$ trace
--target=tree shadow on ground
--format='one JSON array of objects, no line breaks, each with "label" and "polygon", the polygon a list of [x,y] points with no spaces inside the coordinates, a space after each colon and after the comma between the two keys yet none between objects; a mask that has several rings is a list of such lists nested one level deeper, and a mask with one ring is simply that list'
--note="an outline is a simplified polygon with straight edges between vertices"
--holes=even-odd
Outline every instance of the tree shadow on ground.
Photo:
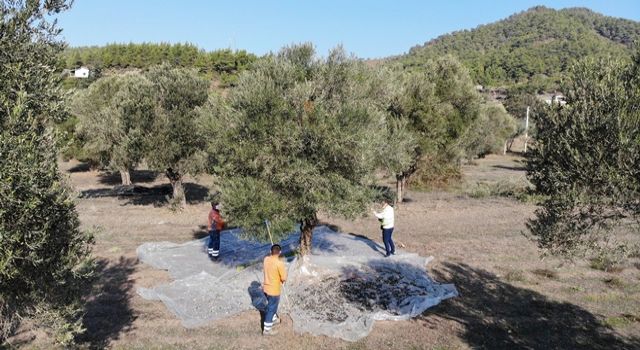
[{"label": "tree shadow on ground", "polygon": [[384,246],[381,245],[372,240],[366,236],[363,235],[350,232],[348,235],[353,236],[355,240],[361,241],[362,242],[369,246],[373,250],[382,254],[383,255],[387,254],[386,253]]},{"label": "tree shadow on ground", "polygon": [[446,263],[433,271],[433,276],[438,280],[446,280],[454,283],[461,296],[448,300],[420,316],[428,322],[431,314],[459,322],[464,327],[461,336],[472,348],[494,349],[640,349],[640,337],[625,337],[617,333],[599,317],[576,305],[552,300],[545,296],[534,291],[514,286],[502,281],[495,275],[487,271],[464,264]]},{"label": "tree shadow on ground", "polygon": [[[113,188],[102,188],[85,190],[80,192],[79,198],[88,198],[117,197],[118,199],[127,200],[121,205],[140,205],[142,206],[151,205],[155,207],[160,207],[169,203],[170,196],[172,195],[172,188],[170,184],[162,184],[149,187],[140,185],[126,186],[117,186]],[[193,182],[184,184],[187,203],[192,205],[201,203],[207,200],[209,195],[209,189],[205,186]]]},{"label": "tree shadow on ground", "polygon": [[193,230],[192,233],[194,239],[201,239],[209,236],[209,232],[207,230],[207,225],[199,225],[197,230]]},{"label": "tree shadow on ground", "polygon": [[494,168],[506,170],[516,171],[521,172],[521,171],[525,171],[527,169],[523,166],[516,166],[498,165],[493,165],[492,167]]},{"label": "tree shadow on ground", "polygon": [[87,172],[92,170],[93,165],[89,162],[81,162],[68,169],[67,172],[70,173]]},{"label": "tree shadow on ground", "polygon": [[112,340],[117,340],[121,333],[129,330],[133,322],[137,317],[132,308],[130,301],[132,297],[133,281],[129,276],[134,272],[137,260],[133,258],[127,258],[121,257],[119,261],[110,263],[107,259],[98,260],[96,273],[99,277],[87,299],[85,307],[85,315],[83,319],[83,325],[87,331],[78,337],[77,341],[92,348],[106,348]]},{"label": "tree shadow on ground", "polygon": [[[365,244],[375,251],[385,255],[385,250],[383,246],[370,239],[370,238],[364,235],[351,232],[345,234],[349,235],[354,240],[359,241]],[[315,240],[313,244],[313,248],[314,252],[316,249],[323,250],[329,252],[336,252],[337,249],[344,248],[343,246],[333,244],[332,242],[322,239],[318,238],[314,235]],[[325,221],[321,221],[318,223],[318,227],[325,226],[336,233],[343,234],[341,227],[337,225]]]},{"label": "tree shadow on ground", "polygon": [[[221,231],[220,236],[220,251],[218,259],[213,260],[215,265],[222,267],[245,268],[256,263],[262,262],[262,259],[269,254],[271,246],[270,242],[248,239],[244,237],[240,229],[236,227],[228,227]],[[281,245],[283,257],[292,254],[298,248],[299,233],[294,233],[276,242]],[[209,234],[206,230],[206,226],[201,225],[199,230],[192,231],[195,239],[201,239],[201,254],[207,255],[207,249],[210,241]]]},{"label": "tree shadow on ground", "polygon": [[336,225],[326,221],[319,221],[317,225],[318,226],[325,226],[332,230],[333,231],[338,232],[342,232],[342,228],[338,225]]},{"label": "tree shadow on ground", "polygon": [[[134,170],[130,172],[130,174],[132,183],[150,183],[156,180],[159,174],[158,172],[147,170]],[[99,183],[107,185],[113,185],[113,186],[121,184],[121,177],[119,172],[115,172],[105,171],[107,172],[102,172],[98,175],[98,179]]]}]

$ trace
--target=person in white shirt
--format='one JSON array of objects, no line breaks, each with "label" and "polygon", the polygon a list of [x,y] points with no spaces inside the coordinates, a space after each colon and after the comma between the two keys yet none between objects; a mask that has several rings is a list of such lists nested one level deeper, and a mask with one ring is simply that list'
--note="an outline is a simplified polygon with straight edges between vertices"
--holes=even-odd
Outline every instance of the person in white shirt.
[{"label": "person in white shirt", "polygon": [[383,202],[383,208],[382,212],[377,212],[374,210],[374,214],[381,222],[382,235],[386,253],[385,257],[395,254],[395,247],[392,239],[392,235],[394,228],[394,208],[390,205],[389,201],[385,199]]}]

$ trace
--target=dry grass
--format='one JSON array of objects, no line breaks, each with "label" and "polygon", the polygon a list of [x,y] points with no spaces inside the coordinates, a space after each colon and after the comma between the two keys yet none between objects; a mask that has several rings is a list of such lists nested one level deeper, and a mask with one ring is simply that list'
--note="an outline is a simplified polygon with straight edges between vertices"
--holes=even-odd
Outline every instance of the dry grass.
[{"label": "dry grass", "polygon": [[534,275],[545,278],[550,279],[558,279],[558,273],[555,271],[548,269],[535,269],[531,271]]},{"label": "dry grass", "polygon": [[[369,336],[354,344],[331,338],[294,334],[291,320],[285,316],[278,338],[261,337],[258,312],[247,312],[194,329],[185,329],[161,302],[144,300],[136,294],[136,289],[169,281],[168,274],[137,262],[135,250],[140,244],[150,241],[182,242],[202,237],[208,206],[203,200],[210,179],[202,178],[190,187],[193,200],[187,209],[173,214],[164,204],[165,179],[160,177],[146,180],[140,184],[152,190],[151,194],[129,197],[96,197],[77,200],[83,227],[97,229],[95,255],[101,262],[102,276],[99,287],[87,302],[86,335],[80,339],[84,346],[123,349],[169,348],[194,349],[216,348],[237,349],[468,349],[473,348],[496,349],[532,348],[594,349],[640,348],[640,323],[637,318],[640,307],[640,268],[628,268],[615,275],[590,268],[588,262],[569,263],[549,257],[542,260],[536,246],[522,235],[526,219],[532,215],[535,205],[506,198],[487,197],[476,199],[445,192],[408,192],[407,201],[398,208],[394,240],[403,250],[436,257],[429,267],[431,275],[438,281],[456,284],[462,296],[445,302],[410,321],[394,322],[377,322]],[[464,168],[465,181],[475,183],[522,177],[524,172],[519,157],[490,156]],[[323,221],[333,224],[343,232],[363,235],[380,242],[378,221],[368,217],[352,221],[323,216]],[[70,173],[71,181],[79,193],[103,193],[113,185],[101,182],[97,172],[82,171]],[[39,337],[24,343],[25,347],[47,347],[47,339]],[[76,165],[64,163],[65,170]]]}]

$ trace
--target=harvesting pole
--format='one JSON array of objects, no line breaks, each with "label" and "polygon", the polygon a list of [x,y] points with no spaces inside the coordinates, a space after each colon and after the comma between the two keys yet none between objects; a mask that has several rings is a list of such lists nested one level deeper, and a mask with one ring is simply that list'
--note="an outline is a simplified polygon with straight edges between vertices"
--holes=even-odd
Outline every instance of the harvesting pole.
[{"label": "harvesting pole", "polygon": [[268,220],[265,220],[265,223],[267,230],[271,243],[272,247],[274,244],[274,242],[271,234]]},{"label": "harvesting pole", "polygon": [[525,124],[525,138],[524,149],[524,153],[528,152],[527,151],[528,136],[529,118],[530,107],[528,106],[527,105]]}]

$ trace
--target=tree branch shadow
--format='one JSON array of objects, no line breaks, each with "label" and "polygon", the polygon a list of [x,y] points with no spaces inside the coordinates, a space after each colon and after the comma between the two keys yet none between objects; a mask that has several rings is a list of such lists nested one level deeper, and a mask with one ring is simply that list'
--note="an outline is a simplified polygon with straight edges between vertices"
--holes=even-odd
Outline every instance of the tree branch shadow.
[{"label": "tree branch shadow", "polygon": [[494,165],[491,167],[498,169],[509,170],[517,172],[522,172],[526,170],[527,169],[523,166],[516,166],[498,165]]},{"label": "tree branch shadow", "polygon": [[196,230],[192,230],[192,235],[194,239],[201,239],[209,236],[209,233],[207,229],[207,225],[198,225],[198,229]]},{"label": "tree branch shadow", "polygon": [[531,290],[517,287],[502,281],[495,275],[487,271],[464,264],[446,263],[432,273],[436,280],[447,280],[454,283],[461,296],[451,299],[424,313],[421,318],[428,320],[431,313],[460,323],[464,328],[461,336],[472,348],[491,349],[640,349],[640,338],[623,336],[604,323],[601,317],[571,303],[554,301],[543,295]]},{"label": "tree branch shadow", "polygon": [[99,277],[86,301],[83,325],[86,330],[82,335],[78,336],[77,341],[93,348],[106,348],[112,340],[118,339],[121,333],[130,330],[133,322],[137,317],[132,308],[130,300],[133,294],[133,281],[129,276],[134,272],[137,259],[121,257],[119,261],[110,263],[107,259],[102,259],[97,262],[96,273]]},{"label": "tree branch shadow", "polygon": [[68,169],[67,170],[68,173],[72,173],[85,172],[91,171],[93,165],[89,162],[79,162],[79,163]]},{"label": "tree branch shadow", "polygon": [[[172,192],[172,188],[170,184],[161,184],[149,187],[140,185],[126,186],[117,186],[113,188],[101,188],[84,190],[79,193],[79,197],[84,199],[89,198],[115,197],[126,201],[121,205],[133,205],[161,207],[167,204]],[[188,204],[194,205],[207,201],[209,194],[209,188],[195,183],[185,183],[184,186]]]},{"label": "tree branch shadow", "polygon": [[[159,174],[158,172],[147,170],[132,170],[130,173],[132,184],[141,183],[150,183],[155,181]],[[109,185],[121,185],[121,177],[119,172],[103,171],[98,176],[98,182],[102,184]]]},{"label": "tree branch shadow", "polygon": [[349,231],[348,235],[352,236],[354,240],[360,241],[364,243],[370,247],[373,250],[381,254],[381,255],[385,255],[386,253],[384,246],[381,245],[372,240],[366,236],[350,232]]}]

